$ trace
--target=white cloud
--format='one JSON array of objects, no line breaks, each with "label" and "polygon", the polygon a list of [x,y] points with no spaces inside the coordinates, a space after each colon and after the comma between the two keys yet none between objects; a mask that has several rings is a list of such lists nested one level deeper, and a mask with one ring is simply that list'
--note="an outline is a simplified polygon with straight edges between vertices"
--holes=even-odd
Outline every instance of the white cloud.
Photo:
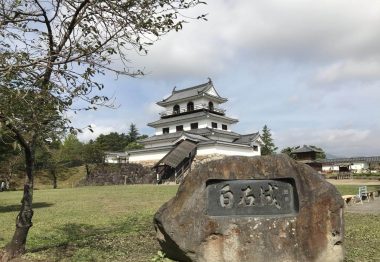
[{"label": "white cloud", "polygon": [[291,0],[287,1],[277,0],[255,1],[240,0],[228,1],[211,0],[207,5],[192,12],[193,14],[208,13],[208,22],[191,21],[184,26],[183,32],[171,33],[153,46],[148,56],[144,57],[135,56],[132,60],[142,65],[146,66],[146,70],[156,77],[174,77],[195,76],[202,77],[222,73],[232,63],[242,62],[235,60],[239,57],[246,61],[257,61],[258,57],[262,61],[285,59],[295,62],[306,61],[312,63],[325,62],[333,62],[337,59],[360,59],[372,57],[380,57],[380,35],[377,30],[380,26],[380,1],[370,0],[365,2],[340,0],[324,0],[320,1],[306,0]]},{"label": "white cloud", "polygon": [[154,102],[152,102],[148,104],[145,108],[145,112],[150,115],[154,115],[154,117],[157,117],[159,113],[163,111],[163,108],[159,106]]},{"label": "white cloud", "polygon": [[322,84],[326,84],[337,83],[347,81],[378,81],[380,77],[380,62],[373,59],[369,60],[363,61],[356,61],[350,60],[337,62],[329,65],[318,70],[316,77],[316,82]]}]

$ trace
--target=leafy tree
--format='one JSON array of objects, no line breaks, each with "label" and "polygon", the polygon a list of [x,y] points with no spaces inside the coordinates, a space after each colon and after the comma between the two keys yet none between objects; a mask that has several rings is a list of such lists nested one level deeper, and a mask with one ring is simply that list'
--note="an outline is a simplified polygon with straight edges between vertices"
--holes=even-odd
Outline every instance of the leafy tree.
[{"label": "leafy tree", "polygon": [[99,145],[92,140],[91,139],[88,143],[83,145],[83,161],[86,163],[102,163],[103,161],[103,157],[104,155],[102,151],[99,147]]},{"label": "leafy tree", "polygon": [[[296,159],[296,155],[292,154],[291,152],[301,147],[302,146],[295,146],[293,147],[287,147],[281,150],[281,154],[282,153],[286,154],[295,159]],[[317,150],[322,152],[317,152],[316,155],[316,159],[325,159],[326,157],[325,153],[323,149],[319,147],[311,145],[309,145],[309,147]]]},{"label": "leafy tree", "polygon": [[145,147],[141,144],[137,142],[132,142],[128,144],[125,149],[127,151],[135,150],[144,148]]},{"label": "leafy tree", "polygon": [[140,135],[137,140],[142,140],[149,137],[150,136],[143,134],[145,135]]},{"label": "leafy tree", "polygon": [[[132,71],[127,67],[129,51],[133,49],[146,54],[148,46],[170,31],[182,29],[183,20],[179,14],[181,10],[191,8],[203,2],[196,0],[162,0],[140,1],[101,0],[97,1],[83,0],[54,0],[50,1],[30,0],[0,0],[0,129],[18,143],[24,150],[26,177],[20,211],[16,220],[16,229],[11,242],[7,244],[2,260],[6,261],[24,252],[27,236],[32,223],[33,211],[32,207],[33,197],[35,151],[37,146],[56,139],[66,130],[75,131],[65,113],[71,110],[86,109],[93,109],[101,105],[111,106],[107,97],[100,94],[105,85],[95,80],[97,75],[112,72],[132,76],[141,75],[142,71]],[[121,67],[115,67],[111,62],[119,57]],[[79,99],[86,103],[76,103]]]},{"label": "leafy tree", "polygon": [[92,140],[91,139],[88,143],[83,145],[83,161],[85,164],[86,170],[86,174],[87,178],[89,178],[91,174],[94,164],[98,164],[103,162],[103,158],[104,154],[102,150],[100,149],[99,145]]},{"label": "leafy tree", "polygon": [[81,165],[83,161],[82,160],[83,145],[78,139],[76,136],[77,135],[69,134],[64,140],[61,147],[61,157],[60,161],[66,163],[66,166],[70,167],[75,166]]},{"label": "leafy tree", "polygon": [[0,137],[0,179],[6,181],[8,185],[11,184],[15,173],[22,171],[23,166],[21,161],[22,153],[15,143],[7,137]]},{"label": "leafy tree", "polygon": [[267,126],[265,124],[262,130],[261,138],[263,142],[263,145],[261,149],[261,154],[263,155],[267,155],[274,154],[277,149],[278,149],[273,142],[271,131]]},{"label": "leafy tree", "polygon": [[295,159],[295,156],[292,154],[291,153],[292,151],[299,148],[299,146],[294,146],[296,147],[287,147],[281,150],[281,153],[286,154],[291,157]]},{"label": "leafy tree", "polygon": [[108,151],[123,151],[127,144],[128,144],[129,137],[123,133],[120,134],[116,132],[111,132],[110,134],[104,135],[102,134],[97,137],[95,141],[103,152]]},{"label": "leafy tree", "polygon": [[58,176],[66,167],[62,160],[62,146],[61,141],[57,140],[52,142],[49,144],[45,144],[40,147],[36,148],[36,170],[40,169],[41,170],[46,170],[48,173],[52,181],[53,189],[56,189],[58,186]]},{"label": "leafy tree", "polygon": [[138,130],[135,124],[131,123],[129,129],[127,136],[128,137],[128,141],[129,143],[134,142],[136,142],[139,137],[139,135],[140,135]]}]

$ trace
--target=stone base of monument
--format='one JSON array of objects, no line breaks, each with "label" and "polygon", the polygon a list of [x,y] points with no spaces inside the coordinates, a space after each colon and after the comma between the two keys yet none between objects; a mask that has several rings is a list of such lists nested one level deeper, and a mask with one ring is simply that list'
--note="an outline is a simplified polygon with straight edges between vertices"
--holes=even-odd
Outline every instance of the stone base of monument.
[{"label": "stone base of monument", "polygon": [[158,240],[164,253],[170,258],[177,261],[223,261],[227,262],[264,261],[342,261],[344,257],[343,239],[344,233],[343,208],[344,202],[338,191],[321,176],[308,166],[299,163],[284,155],[275,155],[262,157],[228,157],[203,164],[191,172],[181,184],[175,197],[163,205],[155,215],[154,222]]}]

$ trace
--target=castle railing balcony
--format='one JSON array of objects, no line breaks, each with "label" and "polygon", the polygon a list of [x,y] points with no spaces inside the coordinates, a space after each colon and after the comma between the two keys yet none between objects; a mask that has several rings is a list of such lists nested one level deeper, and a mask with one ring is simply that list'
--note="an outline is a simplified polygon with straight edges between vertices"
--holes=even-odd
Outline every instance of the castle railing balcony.
[{"label": "castle railing balcony", "polygon": [[218,108],[214,107],[210,108],[209,106],[205,105],[195,105],[193,109],[194,110],[187,110],[186,108],[182,108],[178,110],[174,111],[175,110],[170,110],[164,111],[159,113],[161,117],[166,118],[166,117],[170,117],[178,115],[186,114],[194,112],[198,112],[204,110],[221,115],[225,115],[225,109]]}]

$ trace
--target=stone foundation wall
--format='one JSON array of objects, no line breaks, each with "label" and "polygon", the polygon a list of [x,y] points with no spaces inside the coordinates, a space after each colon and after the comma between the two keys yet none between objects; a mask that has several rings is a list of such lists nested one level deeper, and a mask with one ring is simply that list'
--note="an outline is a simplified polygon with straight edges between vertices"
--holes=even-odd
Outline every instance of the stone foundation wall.
[{"label": "stone foundation wall", "polygon": [[124,164],[106,164],[98,165],[92,170],[90,174],[80,185],[111,185],[134,184],[151,184],[155,182],[155,177],[152,172],[150,168],[136,163],[128,163]]},{"label": "stone foundation wall", "polygon": [[211,154],[209,155],[202,155],[200,156],[196,155],[192,164],[192,168],[198,167],[197,166],[214,160],[218,160],[223,158],[227,156],[219,154]]}]

